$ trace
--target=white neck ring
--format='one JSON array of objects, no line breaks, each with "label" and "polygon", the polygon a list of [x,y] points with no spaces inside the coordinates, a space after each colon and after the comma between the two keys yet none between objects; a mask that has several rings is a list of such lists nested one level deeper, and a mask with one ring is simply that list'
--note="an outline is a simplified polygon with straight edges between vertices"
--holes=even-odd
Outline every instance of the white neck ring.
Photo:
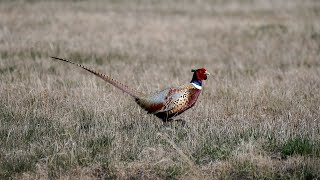
[{"label": "white neck ring", "polygon": [[195,88],[201,90],[202,88],[202,86],[200,86],[194,83],[191,83]]}]

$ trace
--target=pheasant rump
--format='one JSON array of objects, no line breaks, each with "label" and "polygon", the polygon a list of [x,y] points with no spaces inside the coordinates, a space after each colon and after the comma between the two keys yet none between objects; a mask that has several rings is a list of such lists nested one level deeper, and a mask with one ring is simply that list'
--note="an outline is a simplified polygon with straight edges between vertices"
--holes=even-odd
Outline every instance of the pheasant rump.
[{"label": "pheasant rump", "polygon": [[183,85],[179,87],[169,88],[163,90],[159,92],[149,95],[139,92],[108,76],[86,67],[82,65],[68,60],[55,57],[50,57],[57,60],[64,61],[78,66],[92,73],[126,93],[133,97],[137,103],[141,107],[149,113],[154,115],[161,119],[165,122],[172,120],[176,116],[182,113],[193,106],[197,100],[201,92],[202,88],[202,81],[207,79],[208,72],[203,68],[195,70],[192,70],[193,74],[191,82]]}]

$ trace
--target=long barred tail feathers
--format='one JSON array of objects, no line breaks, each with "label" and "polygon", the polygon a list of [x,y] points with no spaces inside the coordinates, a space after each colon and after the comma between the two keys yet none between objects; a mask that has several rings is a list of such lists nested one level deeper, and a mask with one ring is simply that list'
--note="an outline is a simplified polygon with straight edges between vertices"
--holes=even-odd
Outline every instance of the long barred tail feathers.
[{"label": "long barred tail feathers", "polygon": [[67,62],[75,65],[82,68],[91,73],[92,73],[101,78],[107,82],[113,85],[119,89],[137,99],[141,98],[142,95],[143,97],[143,94],[135,90],[130,88],[122,83],[106,75],[91,69],[84,66],[80,64],[64,59],[56,57],[52,57],[50,58],[54,59]]}]

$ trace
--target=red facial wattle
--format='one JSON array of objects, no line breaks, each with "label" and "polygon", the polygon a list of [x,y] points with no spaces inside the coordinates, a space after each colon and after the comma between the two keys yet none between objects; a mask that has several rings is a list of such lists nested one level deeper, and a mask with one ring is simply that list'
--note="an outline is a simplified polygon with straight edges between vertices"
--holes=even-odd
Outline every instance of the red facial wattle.
[{"label": "red facial wattle", "polygon": [[198,80],[203,81],[201,80],[206,80],[207,78],[206,69],[202,68],[200,70],[199,68],[196,72],[196,76]]}]

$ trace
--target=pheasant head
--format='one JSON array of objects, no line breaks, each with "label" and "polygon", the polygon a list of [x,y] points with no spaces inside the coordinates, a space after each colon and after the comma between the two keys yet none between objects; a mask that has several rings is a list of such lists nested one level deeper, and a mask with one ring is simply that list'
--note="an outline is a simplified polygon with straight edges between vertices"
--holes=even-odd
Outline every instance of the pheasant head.
[{"label": "pheasant head", "polygon": [[191,81],[192,84],[199,89],[202,89],[202,81],[207,79],[207,76],[211,74],[208,72],[207,71],[205,68],[200,68],[202,69],[192,70],[190,71],[194,73]]}]

